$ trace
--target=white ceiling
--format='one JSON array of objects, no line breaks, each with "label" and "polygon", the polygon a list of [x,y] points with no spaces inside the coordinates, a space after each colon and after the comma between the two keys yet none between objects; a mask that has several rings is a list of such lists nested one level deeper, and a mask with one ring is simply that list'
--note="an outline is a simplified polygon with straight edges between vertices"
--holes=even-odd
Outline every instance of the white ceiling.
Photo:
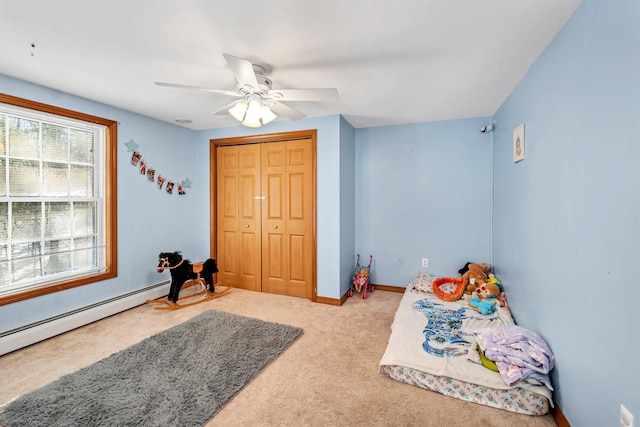
[{"label": "white ceiling", "polygon": [[156,86],[155,81],[220,89],[234,90],[234,75],[221,54],[228,53],[267,67],[274,89],[337,88],[340,100],[334,103],[297,102],[288,104],[311,116],[342,114],[355,128],[488,116],[494,113],[579,4],[578,0],[137,0],[0,0],[0,73],[169,122],[181,117],[191,119],[190,129],[205,129],[238,125],[234,118],[210,114],[234,100],[224,95]]}]

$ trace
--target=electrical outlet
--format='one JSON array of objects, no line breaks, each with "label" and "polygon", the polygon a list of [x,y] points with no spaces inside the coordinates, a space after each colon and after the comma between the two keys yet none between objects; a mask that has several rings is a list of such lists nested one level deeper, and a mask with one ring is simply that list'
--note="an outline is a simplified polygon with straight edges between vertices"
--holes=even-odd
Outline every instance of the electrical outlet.
[{"label": "electrical outlet", "polygon": [[625,406],[621,404],[620,407],[620,427],[634,427],[634,417],[631,413]]},{"label": "electrical outlet", "polygon": [[429,264],[428,265],[428,260],[427,258],[423,258],[422,261],[422,266],[423,268],[427,268]]}]

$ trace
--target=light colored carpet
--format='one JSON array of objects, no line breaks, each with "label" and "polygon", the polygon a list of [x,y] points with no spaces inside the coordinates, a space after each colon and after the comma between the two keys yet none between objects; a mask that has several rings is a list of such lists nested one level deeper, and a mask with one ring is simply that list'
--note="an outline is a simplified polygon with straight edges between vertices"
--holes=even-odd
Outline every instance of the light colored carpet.
[{"label": "light colored carpet", "polygon": [[157,311],[147,304],[4,356],[0,358],[0,370],[3,376],[0,392],[0,404],[45,385],[61,376],[86,366],[208,309],[214,309],[303,328],[305,332],[303,336],[234,398],[208,423],[207,427],[224,426],[426,426],[540,427],[557,426],[551,416],[535,417],[516,414],[454,399],[429,391],[396,382],[378,373],[378,364],[386,346],[394,313],[402,297],[400,293],[376,291],[365,301],[358,297],[349,298],[342,307],[314,303],[305,299],[232,289],[228,295],[203,304],[175,311]]},{"label": "light colored carpet", "polygon": [[63,377],[41,388],[21,396],[0,409],[0,423],[12,427],[36,427],[69,426],[95,427],[110,426],[148,427],[165,426],[202,427],[246,385],[302,335],[303,329],[217,310],[208,310],[97,362]]}]

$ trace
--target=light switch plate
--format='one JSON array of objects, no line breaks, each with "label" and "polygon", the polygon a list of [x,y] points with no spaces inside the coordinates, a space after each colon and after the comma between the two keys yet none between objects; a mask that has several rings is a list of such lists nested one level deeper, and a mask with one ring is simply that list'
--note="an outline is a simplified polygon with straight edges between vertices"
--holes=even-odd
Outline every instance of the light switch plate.
[{"label": "light switch plate", "polygon": [[631,413],[625,406],[621,404],[620,409],[620,427],[634,427],[634,417]]}]

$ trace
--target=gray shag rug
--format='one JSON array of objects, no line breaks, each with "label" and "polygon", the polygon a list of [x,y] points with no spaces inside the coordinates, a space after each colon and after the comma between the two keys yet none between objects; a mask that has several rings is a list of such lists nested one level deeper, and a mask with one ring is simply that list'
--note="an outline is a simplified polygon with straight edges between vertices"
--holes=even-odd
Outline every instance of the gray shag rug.
[{"label": "gray shag rug", "polygon": [[210,310],[80,370],[65,376],[42,388],[19,397],[0,410],[0,424],[8,427],[69,426],[203,426],[255,377],[299,338],[303,333],[301,328],[263,321],[214,310]]}]

